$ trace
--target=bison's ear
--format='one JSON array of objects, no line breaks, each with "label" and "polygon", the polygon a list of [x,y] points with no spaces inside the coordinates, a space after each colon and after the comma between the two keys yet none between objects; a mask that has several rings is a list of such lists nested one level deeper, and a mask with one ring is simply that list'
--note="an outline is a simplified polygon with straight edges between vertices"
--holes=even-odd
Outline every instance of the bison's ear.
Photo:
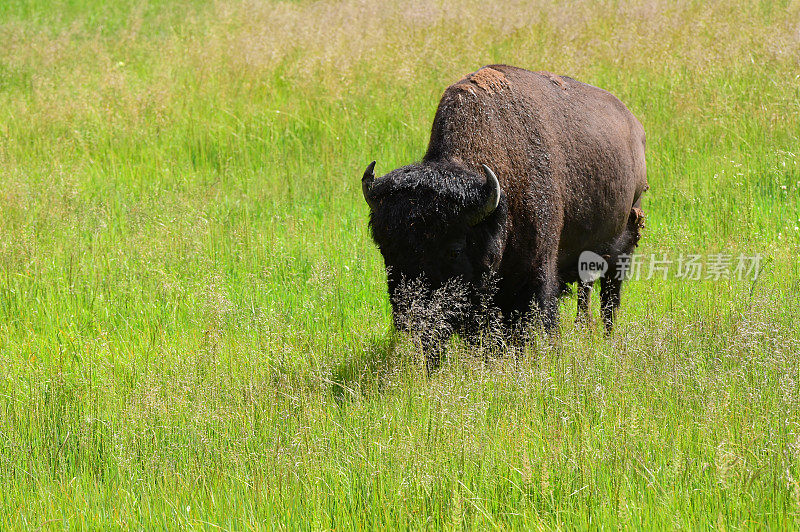
[{"label": "bison's ear", "polygon": [[370,196],[371,189],[375,179],[374,174],[374,168],[376,164],[376,161],[372,161],[368,166],[365,171],[362,178],[362,190],[365,200],[372,210],[374,207],[374,203]]},{"label": "bison's ear", "polygon": [[501,189],[497,178],[492,170],[484,164],[482,168],[486,178],[486,182],[482,189],[484,201],[481,206],[477,208],[470,221],[470,225],[476,225],[492,214],[499,204]]}]

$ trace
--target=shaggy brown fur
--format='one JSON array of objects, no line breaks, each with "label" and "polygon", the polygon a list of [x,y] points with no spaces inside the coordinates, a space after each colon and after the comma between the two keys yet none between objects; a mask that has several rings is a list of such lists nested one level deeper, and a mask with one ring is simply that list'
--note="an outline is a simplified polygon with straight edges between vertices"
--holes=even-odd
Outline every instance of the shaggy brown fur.
[{"label": "shaggy brown fur", "polygon": [[[566,77],[495,64],[472,73],[445,90],[434,120],[428,151],[421,162],[397,170],[376,181],[367,199],[372,206],[372,232],[388,266],[406,277],[424,274],[435,284],[456,276],[477,284],[480,273],[493,272],[500,276],[494,301],[505,316],[524,316],[533,310],[548,330],[556,324],[557,300],[561,286],[578,281],[578,256],[587,249],[609,258],[610,270],[601,282],[601,308],[606,326],[611,327],[622,283],[614,278],[618,255],[631,253],[639,240],[642,216],[640,197],[646,189],[645,136],[641,124],[616,97],[603,90]],[[480,170],[485,163],[496,175],[503,191],[498,209],[477,226],[468,226],[466,214],[478,208],[487,186]],[[407,225],[407,235],[387,230],[398,221],[425,220],[423,235]],[[443,255],[436,250],[449,249],[456,240],[464,246],[464,254]],[[588,290],[582,288],[580,310],[588,309]],[[390,293],[397,286],[390,277]]]}]

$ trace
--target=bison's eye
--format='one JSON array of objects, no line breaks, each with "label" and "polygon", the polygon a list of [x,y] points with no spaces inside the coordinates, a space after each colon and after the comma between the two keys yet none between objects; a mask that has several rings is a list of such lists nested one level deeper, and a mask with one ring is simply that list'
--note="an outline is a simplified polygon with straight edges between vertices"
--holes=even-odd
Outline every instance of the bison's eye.
[{"label": "bison's eye", "polygon": [[464,254],[466,247],[466,240],[465,236],[457,236],[442,243],[444,250],[443,255],[449,260],[454,261]]}]

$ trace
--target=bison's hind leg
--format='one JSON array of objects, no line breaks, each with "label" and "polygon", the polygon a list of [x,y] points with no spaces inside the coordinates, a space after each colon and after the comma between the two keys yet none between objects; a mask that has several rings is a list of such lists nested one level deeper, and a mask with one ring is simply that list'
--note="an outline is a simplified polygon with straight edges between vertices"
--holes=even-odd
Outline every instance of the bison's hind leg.
[{"label": "bison's hind leg", "polygon": [[607,332],[611,332],[616,312],[621,303],[621,292],[622,282],[626,274],[625,267],[630,261],[620,260],[626,256],[630,258],[641,237],[641,231],[644,226],[644,214],[638,203],[631,209],[625,229],[615,244],[613,252],[608,257],[609,268],[606,274],[601,280],[601,316]]},{"label": "bison's hind leg", "polygon": [[601,290],[600,294],[601,300],[601,315],[606,331],[610,333],[612,330],[616,312],[620,304],[622,280],[617,278],[614,268],[610,268],[608,275],[601,280]]},{"label": "bison's hind leg", "polygon": [[591,294],[594,281],[577,281],[577,309],[576,324],[581,325],[585,325],[591,323],[591,315],[590,308]]}]

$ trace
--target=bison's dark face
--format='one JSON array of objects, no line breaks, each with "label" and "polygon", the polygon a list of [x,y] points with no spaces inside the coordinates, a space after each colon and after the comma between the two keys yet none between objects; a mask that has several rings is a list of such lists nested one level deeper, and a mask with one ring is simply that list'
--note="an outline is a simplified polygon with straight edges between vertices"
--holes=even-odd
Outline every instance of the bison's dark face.
[{"label": "bison's dark face", "polygon": [[[375,180],[371,163],[362,180],[364,196],[371,209],[371,226],[373,237],[380,249],[387,269],[389,293],[395,313],[395,322],[399,325],[405,320],[399,319],[400,301],[408,302],[408,296],[416,298],[415,304],[424,306],[439,290],[454,290],[456,284],[462,285],[465,299],[470,300],[497,266],[503,247],[506,210],[504,195],[493,172],[485,167],[482,175],[453,164],[424,163],[403,167]],[[413,294],[404,293],[410,286],[416,287]],[[448,320],[457,322],[459,318],[454,314]]]}]

